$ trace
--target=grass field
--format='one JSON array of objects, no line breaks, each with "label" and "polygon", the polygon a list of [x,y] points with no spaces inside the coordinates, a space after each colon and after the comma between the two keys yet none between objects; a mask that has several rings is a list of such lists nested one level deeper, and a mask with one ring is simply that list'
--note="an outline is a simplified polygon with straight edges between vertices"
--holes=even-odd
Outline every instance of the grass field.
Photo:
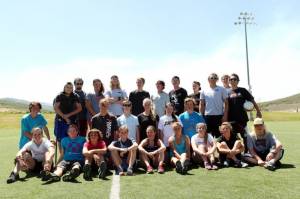
[{"label": "grass field", "polygon": [[[285,149],[285,155],[282,161],[283,168],[272,172],[259,167],[253,167],[246,169],[239,169],[229,168],[216,171],[207,171],[201,168],[191,170],[187,176],[178,175],[175,171],[169,171],[161,175],[156,173],[152,175],[147,175],[140,172],[135,176],[131,177],[121,177],[120,184],[120,198],[173,198],[234,198],[289,198],[293,199],[300,198],[300,147],[299,149],[300,138],[299,134],[300,128],[300,122],[299,115],[285,115],[281,113],[265,114],[267,120],[274,120],[267,122],[267,127],[276,134],[283,144]],[[96,178],[91,182],[84,181],[81,174],[76,183],[71,183],[61,182],[50,184],[46,184],[42,182],[36,177],[29,178],[9,185],[6,184],[6,180],[13,166],[12,162],[17,150],[17,145],[19,137],[19,122],[22,115],[18,114],[0,113],[0,148],[1,152],[0,157],[1,162],[0,167],[0,198],[105,198],[109,198],[112,180],[112,176],[108,176],[108,180],[103,181]],[[53,114],[46,114],[49,124],[49,128],[53,133]],[[273,121],[279,118],[286,120],[290,117],[289,121]],[[22,172],[21,177],[26,176]]]}]

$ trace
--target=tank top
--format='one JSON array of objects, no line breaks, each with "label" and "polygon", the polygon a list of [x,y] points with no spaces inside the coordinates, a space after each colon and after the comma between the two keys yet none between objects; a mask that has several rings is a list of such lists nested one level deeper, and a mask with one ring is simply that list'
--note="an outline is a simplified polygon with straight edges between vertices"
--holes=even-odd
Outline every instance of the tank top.
[{"label": "tank top", "polygon": [[174,136],[174,142],[173,142],[175,150],[176,150],[179,155],[181,155],[181,154],[186,152],[186,139],[185,135],[182,135],[181,140],[179,144],[176,143],[176,140]]}]

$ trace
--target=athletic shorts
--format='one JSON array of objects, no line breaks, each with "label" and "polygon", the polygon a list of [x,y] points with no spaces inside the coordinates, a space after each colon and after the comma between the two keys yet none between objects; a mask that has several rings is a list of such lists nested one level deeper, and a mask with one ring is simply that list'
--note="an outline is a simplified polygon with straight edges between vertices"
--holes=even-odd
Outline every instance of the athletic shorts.
[{"label": "athletic shorts", "polygon": [[205,120],[207,127],[207,133],[211,133],[215,138],[219,137],[221,135],[219,131],[219,127],[222,123],[222,121],[223,115],[205,115]]},{"label": "athletic shorts", "polygon": [[79,169],[81,169],[84,163],[82,162],[84,161],[79,161],[73,160],[75,161],[70,161],[62,160],[62,161],[58,163],[57,167],[59,167],[63,169],[63,172],[67,171],[65,170],[69,170],[71,169],[75,166],[79,166]]},{"label": "athletic shorts", "polygon": [[66,123],[63,119],[59,118],[55,118],[54,134],[55,134],[57,141],[61,142],[61,141],[64,137],[68,137],[68,133],[66,132],[68,132],[69,124]]}]

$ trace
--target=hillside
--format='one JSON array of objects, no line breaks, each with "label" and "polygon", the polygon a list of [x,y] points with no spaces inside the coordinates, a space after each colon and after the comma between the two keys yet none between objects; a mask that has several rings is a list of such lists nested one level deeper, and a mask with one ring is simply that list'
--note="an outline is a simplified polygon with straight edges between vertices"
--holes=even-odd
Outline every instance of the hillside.
[{"label": "hillside", "polygon": [[[10,112],[23,113],[28,112],[28,106],[30,102],[29,101],[12,98],[0,98],[0,112]],[[42,103],[42,112],[53,112],[53,109],[51,105],[44,103]]]},{"label": "hillside", "polygon": [[300,110],[300,92],[299,94],[293,95],[288,97],[275,100],[267,102],[259,103],[259,105],[263,111],[282,111],[295,112],[299,112]]}]

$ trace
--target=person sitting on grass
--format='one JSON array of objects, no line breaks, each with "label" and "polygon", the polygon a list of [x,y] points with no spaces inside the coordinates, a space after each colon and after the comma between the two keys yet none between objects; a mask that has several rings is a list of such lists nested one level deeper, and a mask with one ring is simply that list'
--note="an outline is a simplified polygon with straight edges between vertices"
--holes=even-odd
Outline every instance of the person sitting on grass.
[{"label": "person sitting on grass", "polygon": [[61,142],[62,149],[62,153],[59,159],[60,160],[61,160],[58,164],[55,171],[51,174],[50,172],[49,181],[55,182],[60,181],[62,175],[65,173],[66,174],[62,177],[63,181],[72,181],[76,179],[80,174],[80,171],[84,161],[83,153],[82,155],[83,146],[86,140],[84,137],[78,136],[78,131],[77,126],[71,124],[68,129],[67,134],[68,132],[68,137],[63,138]]},{"label": "person sitting on grass", "polygon": [[215,163],[215,160],[214,153],[216,150],[216,143],[213,138],[212,135],[206,132],[207,128],[206,124],[204,123],[198,123],[196,126],[197,134],[194,135],[191,139],[191,143],[193,151],[193,159],[195,163],[204,163],[204,167],[208,170],[217,170],[218,168]]},{"label": "person sitting on grass", "polygon": [[108,148],[111,152],[112,157],[118,174],[121,176],[125,175],[124,171],[128,170],[127,171],[127,175],[131,176],[132,174],[133,176],[133,166],[135,162],[136,158],[136,151],[138,147],[138,145],[135,140],[129,138],[128,132],[129,132],[128,128],[126,125],[122,125],[119,129],[119,138],[117,141],[113,141],[109,146]]},{"label": "person sitting on grass", "polygon": [[221,136],[216,140],[217,144],[217,148],[219,153],[219,157],[221,164],[225,167],[231,166],[232,165],[239,168],[243,167],[243,168],[248,166],[249,165],[241,161],[241,154],[244,150],[244,146],[242,141],[237,135],[232,132],[232,127],[230,123],[228,122],[223,122],[221,125],[219,131],[220,129]]},{"label": "person sitting on grass", "polygon": [[188,170],[190,157],[190,141],[188,136],[182,134],[182,127],[180,123],[176,122],[172,124],[173,132],[174,130],[174,135],[169,138],[168,143],[169,141],[170,152],[171,162],[175,165],[176,169],[176,172],[182,174],[186,174]]},{"label": "person sitting on grass", "polygon": [[41,128],[33,128],[31,132],[32,136],[32,140],[29,142],[27,142],[17,154],[15,161],[15,166],[8,179],[7,178],[7,183],[12,183],[18,180],[20,171],[28,172],[30,171],[35,172],[39,172],[42,176],[42,180],[46,180],[46,174],[49,173],[52,167],[54,152],[55,152],[54,145],[47,139],[43,137],[43,132]]},{"label": "person sitting on grass", "polygon": [[85,164],[83,168],[83,175],[84,179],[88,181],[92,179],[91,174],[92,168],[97,167],[98,169],[98,177],[104,179],[105,177],[106,172],[107,168],[107,165],[104,159],[104,154],[105,154],[107,150],[105,142],[102,139],[102,132],[99,131],[101,130],[95,129],[90,129],[87,136],[88,140],[84,143],[83,150],[82,152],[85,158]]},{"label": "person sitting on grass", "polygon": [[156,134],[156,130],[154,126],[148,126],[146,130],[147,138],[143,139],[140,144],[138,148],[140,152],[140,156],[147,168],[147,172],[148,174],[152,174],[153,173],[153,169],[150,163],[152,160],[152,165],[155,166],[159,165],[158,166],[158,170],[157,170],[160,174],[164,173],[163,160],[164,162],[164,152],[166,149],[165,145],[163,143],[159,138],[158,140],[158,135]]},{"label": "person sitting on grass", "polygon": [[247,144],[250,154],[245,154],[245,158],[249,163],[265,167],[267,169],[272,171],[276,169],[280,164],[279,160],[283,157],[283,153],[284,153],[283,147],[281,143],[272,133],[267,130],[264,124],[264,122],[262,118],[256,118],[253,123],[254,127],[254,131],[249,134],[247,140]]}]

